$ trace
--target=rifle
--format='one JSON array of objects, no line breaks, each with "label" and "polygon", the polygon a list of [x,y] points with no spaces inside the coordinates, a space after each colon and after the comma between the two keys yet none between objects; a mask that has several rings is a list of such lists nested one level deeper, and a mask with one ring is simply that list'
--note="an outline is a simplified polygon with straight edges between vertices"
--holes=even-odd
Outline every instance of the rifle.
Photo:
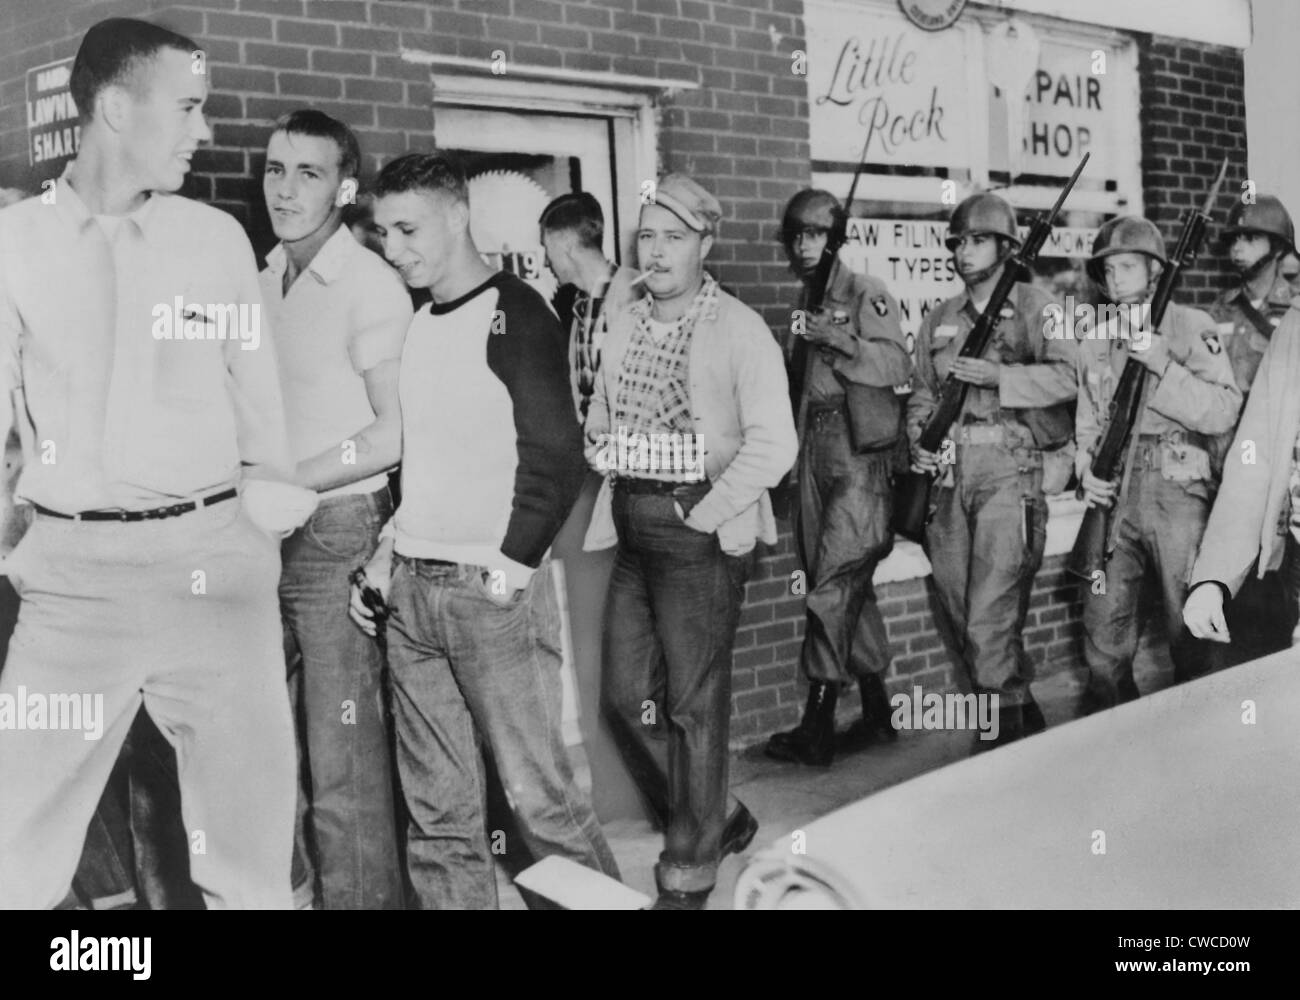
[{"label": "rifle", "polygon": [[[1020,248],[1008,258],[988,303],[960,349],[959,358],[978,358],[984,354],[995,330],[1002,308],[1023,274],[1028,274],[1043,245],[1050,234],[1055,220],[1091,155],[1086,152],[1050,210],[1036,218]],[[910,540],[918,542],[922,540],[929,509],[929,495],[934,477],[928,473],[909,471],[897,476],[894,494],[892,530]],[[950,372],[941,387],[937,405],[918,439],[919,446],[930,453],[939,450],[951,426],[962,410],[970,384],[958,379]]]},{"label": "rifle", "polygon": [[[838,258],[838,251],[847,240],[847,219],[864,166],[871,137],[868,133],[843,208],[843,220],[837,223],[830,233],[812,278],[805,288],[801,298],[801,311],[810,314],[822,308],[830,278]],[[801,406],[811,345],[804,336],[794,335],[788,368],[789,390],[792,410],[797,420]],[[774,510],[780,516],[784,516],[794,508],[794,469],[785,474],[779,483],[771,492]]]},{"label": "rifle", "polygon": [[[1109,482],[1120,477],[1128,445],[1142,415],[1148,368],[1129,356],[1108,409],[1107,425],[1094,452],[1090,469],[1093,476]],[[1150,306],[1150,330],[1157,330],[1184,269],[1194,262],[1211,219],[1210,215],[1226,174],[1228,162],[1226,157],[1200,211],[1193,208],[1187,213],[1175,251],[1157,282]],[[1066,565],[1067,573],[1092,582],[1096,573],[1103,571],[1109,556],[1107,545],[1113,508],[1089,506],[1084,513],[1078,534]]]}]

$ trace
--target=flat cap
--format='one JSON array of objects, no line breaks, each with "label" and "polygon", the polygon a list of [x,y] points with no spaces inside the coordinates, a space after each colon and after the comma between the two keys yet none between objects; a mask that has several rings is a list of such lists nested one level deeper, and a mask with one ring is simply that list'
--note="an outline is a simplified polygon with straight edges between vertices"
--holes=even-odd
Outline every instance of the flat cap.
[{"label": "flat cap", "polygon": [[722,217],[722,209],[717,199],[692,179],[684,174],[672,173],[660,178],[655,191],[654,202],[674,213],[695,232],[715,231]]}]

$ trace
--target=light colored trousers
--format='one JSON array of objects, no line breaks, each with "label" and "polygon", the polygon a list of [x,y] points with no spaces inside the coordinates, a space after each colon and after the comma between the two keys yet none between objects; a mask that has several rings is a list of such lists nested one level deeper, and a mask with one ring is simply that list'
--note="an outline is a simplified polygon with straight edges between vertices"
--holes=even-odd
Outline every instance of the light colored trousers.
[{"label": "light colored trousers", "polygon": [[12,697],[20,710],[38,698],[74,694],[102,697],[101,735],[88,740],[85,717],[81,729],[0,727],[0,908],[51,908],[68,891],[92,815],[141,701],[177,752],[183,819],[190,841],[191,876],[211,908],[289,908],[295,795],[293,730],[286,688],[278,600],[279,544],[242,516],[237,498],[178,517],[133,523],[69,521],[40,515],[8,561],[9,576],[23,601],[0,681],[0,706]]}]

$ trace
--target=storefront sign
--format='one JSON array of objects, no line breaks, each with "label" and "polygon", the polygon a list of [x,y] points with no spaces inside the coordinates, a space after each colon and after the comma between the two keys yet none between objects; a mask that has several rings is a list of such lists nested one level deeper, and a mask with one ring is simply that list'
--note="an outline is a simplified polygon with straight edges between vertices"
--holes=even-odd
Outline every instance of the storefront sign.
[{"label": "storefront sign", "polygon": [[[1136,79],[1117,53],[1091,44],[1069,44],[1045,39],[1040,48],[1037,70],[1030,76],[1020,103],[1010,110],[1021,113],[1021,156],[1015,172],[1054,177],[1068,175],[1084,152],[1092,153],[1087,172],[1090,181],[1117,181],[1125,126],[1129,125],[1131,100],[1121,102],[1119,92],[1126,87],[1130,94],[1136,90]],[[1005,108],[999,99],[990,108],[990,168],[995,171],[1008,170],[1010,148]]]},{"label": "storefront sign", "polygon": [[[841,258],[854,270],[881,278],[900,303],[902,329],[907,334],[909,353],[923,317],[940,302],[959,293],[962,288],[951,254],[945,245],[948,229],[947,221],[891,219],[855,219],[849,221],[847,242],[840,252]],[[1096,229],[1060,227],[1054,230],[1040,253],[1040,258],[1081,258],[1089,256]],[[1020,227],[1022,237],[1027,234],[1027,227]]]},{"label": "storefront sign", "polygon": [[837,164],[855,165],[866,146],[866,163],[953,168],[969,164],[967,133],[961,108],[968,99],[965,74],[965,41],[959,33],[930,34],[920,31],[896,14],[886,12],[829,10],[809,4],[806,15],[812,159]]},{"label": "storefront sign", "polygon": [[66,163],[76,156],[79,145],[80,129],[77,110],[69,89],[72,58],[30,69],[26,75],[26,106],[29,141],[29,164],[33,169],[33,182],[58,176]]}]

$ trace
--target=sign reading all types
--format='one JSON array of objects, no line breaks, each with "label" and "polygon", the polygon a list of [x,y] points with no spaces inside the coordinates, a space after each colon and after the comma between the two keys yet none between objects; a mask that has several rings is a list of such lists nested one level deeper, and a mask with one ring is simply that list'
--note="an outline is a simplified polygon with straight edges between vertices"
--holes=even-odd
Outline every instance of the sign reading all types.
[{"label": "sign reading all types", "polygon": [[[855,219],[849,221],[847,242],[839,253],[843,261],[854,270],[882,278],[899,302],[902,328],[907,335],[909,352],[922,319],[935,305],[959,293],[962,287],[950,253],[945,244],[948,228],[947,222],[903,219]],[[1096,229],[1059,227],[1055,229],[1040,254],[1040,258],[1081,258],[1089,256]],[[1020,231],[1022,238],[1028,232],[1022,225]]]}]

